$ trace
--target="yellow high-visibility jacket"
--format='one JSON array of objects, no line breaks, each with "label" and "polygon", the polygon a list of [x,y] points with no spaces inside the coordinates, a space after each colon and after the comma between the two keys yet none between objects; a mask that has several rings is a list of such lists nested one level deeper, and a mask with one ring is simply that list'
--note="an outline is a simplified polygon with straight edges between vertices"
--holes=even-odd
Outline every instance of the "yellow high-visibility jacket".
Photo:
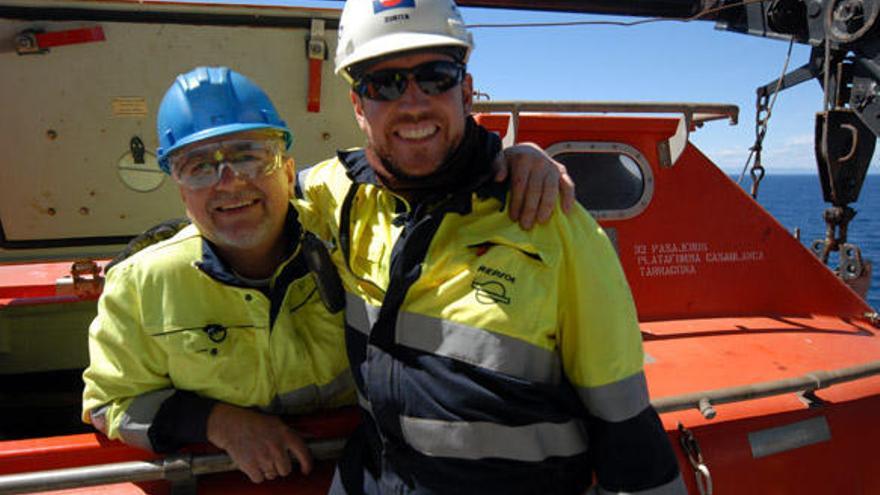
[{"label": "yellow high-visibility jacket", "polygon": [[[138,252],[109,270],[97,314],[89,330],[90,365],[84,373],[83,418],[111,437],[148,449],[165,452],[188,442],[204,440],[207,417],[215,401],[278,413],[296,413],[354,403],[355,396],[344,352],[342,313],[330,314],[323,305],[297,246],[272,277],[269,289],[247,287],[235,276],[192,225],[171,238]],[[300,227],[293,207],[288,214],[288,227],[293,239],[299,239]]]},{"label": "yellow high-visibility jacket", "polygon": [[583,493],[595,473],[603,493],[629,492],[665,494],[685,493],[672,448],[650,403],[644,374],[641,337],[632,296],[614,250],[602,228],[579,206],[568,216],[557,209],[548,224],[525,231],[507,217],[505,187],[489,183],[414,207],[379,184],[362,151],[349,151],[299,174],[300,209],[304,226],[329,242],[347,294],[346,341],[360,404],[366,414],[359,441],[365,454],[348,456],[340,464],[340,479],[363,480],[368,492],[407,493]]}]

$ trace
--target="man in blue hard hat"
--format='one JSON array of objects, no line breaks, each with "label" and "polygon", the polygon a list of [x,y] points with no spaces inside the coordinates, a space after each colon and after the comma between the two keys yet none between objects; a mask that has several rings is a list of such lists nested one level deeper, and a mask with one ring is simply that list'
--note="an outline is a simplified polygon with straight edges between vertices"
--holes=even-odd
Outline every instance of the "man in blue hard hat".
[{"label": "man in blue hard hat", "polygon": [[348,368],[340,349],[342,345],[341,317],[326,310],[320,299],[312,296],[316,286],[306,267],[299,241],[303,234],[289,201],[295,178],[293,161],[285,152],[293,141],[291,132],[263,91],[249,79],[227,68],[199,68],[178,77],[160,104],[157,122],[160,143],[159,166],[177,181],[191,225],[167,240],[141,250],[108,271],[96,318],[89,331],[90,367],[85,371],[84,418],[112,438],[158,452],[170,452],[187,443],[208,441],[225,450],[255,483],[291,472],[290,451],[306,473],[312,462],[304,442],[275,415],[348,405],[353,399]]},{"label": "man in blue hard hat", "polygon": [[[89,330],[90,367],[85,371],[83,418],[111,437],[157,452],[170,452],[185,444],[208,441],[226,451],[254,483],[289,474],[292,468],[289,453],[296,457],[304,473],[309,471],[312,462],[306,445],[278,416],[355,403],[355,396],[344,348],[343,317],[336,304],[322,302],[316,281],[323,277],[310,277],[304,253],[306,235],[290,202],[295,181],[293,158],[286,154],[294,137],[265,93],[255,83],[229,68],[202,68],[180,75],[163,98],[157,117],[160,166],[176,180],[191,224],[170,238],[137,252],[108,271],[96,318]],[[537,183],[550,162],[528,154],[511,159]]]},{"label": "man in blue hard hat", "polygon": [[494,183],[490,164],[501,145],[499,137],[478,125],[470,115],[474,96],[473,81],[465,66],[474,43],[453,0],[376,1],[347,0],[340,22],[335,71],[348,81],[355,116],[369,143],[363,150],[349,150],[300,174],[298,181],[304,197],[303,226],[336,243],[333,255],[346,290],[346,345],[364,422],[349,442],[331,488],[331,494],[537,494],[580,495],[590,489],[599,494],[684,495],[686,491],[671,444],[648,396],[640,331],[633,299],[611,242],[596,222],[578,205],[570,215],[555,214],[548,223],[525,232],[503,211],[510,202],[507,185]]}]

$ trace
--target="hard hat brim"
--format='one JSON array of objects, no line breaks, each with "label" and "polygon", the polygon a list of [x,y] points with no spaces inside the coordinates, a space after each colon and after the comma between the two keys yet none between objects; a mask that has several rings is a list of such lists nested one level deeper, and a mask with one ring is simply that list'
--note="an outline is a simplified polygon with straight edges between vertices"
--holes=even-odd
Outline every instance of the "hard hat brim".
[{"label": "hard hat brim", "polygon": [[334,72],[338,75],[353,65],[362,63],[371,59],[389,56],[404,52],[398,47],[406,47],[405,52],[411,52],[418,49],[442,46],[459,46],[466,49],[465,59],[472,48],[470,44],[448,35],[413,33],[395,33],[373,39],[359,48],[353,55],[349,56],[338,63]]}]

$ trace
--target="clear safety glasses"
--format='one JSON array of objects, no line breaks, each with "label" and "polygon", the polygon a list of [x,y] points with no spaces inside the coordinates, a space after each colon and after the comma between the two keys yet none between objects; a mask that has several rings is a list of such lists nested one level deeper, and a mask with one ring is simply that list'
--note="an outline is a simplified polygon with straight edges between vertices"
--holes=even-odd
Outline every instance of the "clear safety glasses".
[{"label": "clear safety glasses", "polygon": [[393,68],[377,70],[361,77],[353,83],[353,90],[362,97],[380,101],[395,101],[405,94],[410,80],[414,80],[422,92],[431,96],[440,94],[460,84],[464,78],[466,70],[464,65],[456,62],[441,60],[424,63],[412,68]]},{"label": "clear safety glasses", "polygon": [[174,179],[188,189],[196,190],[213,186],[221,180],[224,166],[229,168],[236,176],[242,176],[249,180],[254,180],[273,173],[280,168],[283,161],[283,144],[275,139],[264,140],[241,139],[215,142],[187,149],[170,157],[170,165]]}]

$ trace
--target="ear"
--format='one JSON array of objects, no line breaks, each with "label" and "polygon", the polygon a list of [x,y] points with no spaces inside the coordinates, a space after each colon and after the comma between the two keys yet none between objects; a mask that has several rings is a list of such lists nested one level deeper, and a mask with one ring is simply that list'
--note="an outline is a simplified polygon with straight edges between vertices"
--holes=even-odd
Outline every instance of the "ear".
[{"label": "ear", "polygon": [[285,154],[284,161],[284,166],[285,172],[288,177],[288,182],[292,189],[295,184],[296,178],[296,174],[295,161],[293,157]]},{"label": "ear", "polygon": [[294,158],[288,155],[284,155],[282,168],[285,175],[286,181],[288,188],[288,197],[293,199],[296,182],[296,171]]},{"label": "ear", "polygon": [[352,90],[350,90],[349,93],[350,98],[354,111],[357,122],[359,126],[362,130],[366,132],[366,119],[364,113],[363,102],[360,96]]},{"label": "ear", "polygon": [[471,74],[467,73],[461,85],[462,91],[462,95],[465,114],[470,114],[472,110],[474,94],[473,89],[473,80]]}]

